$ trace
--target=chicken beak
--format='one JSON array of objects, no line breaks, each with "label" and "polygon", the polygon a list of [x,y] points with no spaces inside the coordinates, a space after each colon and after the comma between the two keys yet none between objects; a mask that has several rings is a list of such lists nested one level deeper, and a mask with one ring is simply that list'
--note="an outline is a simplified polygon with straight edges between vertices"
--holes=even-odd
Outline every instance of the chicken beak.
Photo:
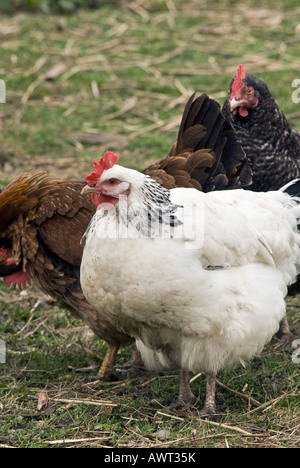
[{"label": "chicken beak", "polygon": [[244,105],[245,103],[245,101],[241,99],[239,100],[235,100],[237,99],[234,98],[230,99],[229,103],[231,112],[232,112],[238,107],[240,107]]},{"label": "chicken beak", "polygon": [[81,192],[81,194],[94,193],[98,193],[99,190],[95,187],[94,187],[87,185],[85,186],[84,186]]}]

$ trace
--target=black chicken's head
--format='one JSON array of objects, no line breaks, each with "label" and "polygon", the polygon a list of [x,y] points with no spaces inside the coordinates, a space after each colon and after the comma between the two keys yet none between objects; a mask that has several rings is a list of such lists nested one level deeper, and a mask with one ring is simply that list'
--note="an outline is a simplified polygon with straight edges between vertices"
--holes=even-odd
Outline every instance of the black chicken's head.
[{"label": "black chicken's head", "polygon": [[255,109],[267,98],[271,98],[271,94],[265,83],[259,79],[251,75],[247,76],[245,69],[241,64],[235,78],[231,81],[228,96],[228,102],[231,112],[235,115],[245,118]]}]

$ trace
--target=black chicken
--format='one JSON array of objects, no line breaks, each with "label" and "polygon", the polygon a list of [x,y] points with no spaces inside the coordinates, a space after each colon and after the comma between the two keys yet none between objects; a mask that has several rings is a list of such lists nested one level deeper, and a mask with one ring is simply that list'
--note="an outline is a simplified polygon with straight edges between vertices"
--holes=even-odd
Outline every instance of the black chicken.
[{"label": "black chicken", "polygon": [[[245,68],[240,64],[236,76],[230,83],[228,95],[223,107],[223,112],[234,128],[237,140],[241,145],[252,164],[252,184],[245,188],[254,191],[262,191],[277,190],[292,180],[300,177],[300,133],[291,128],[284,114],[278,107],[265,83],[252,75],[247,76]],[[283,320],[278,336],[288,340],[293,338],[286,319]],[[297,295],[300,291],[300,276],[297,282],[290,286],[288,295]]]},{"label": "black chicken", "polygon": [[253,173],[252,183],[248,188],[254,191],[262,191],[277,190],[285,184],[296,178],[300,177],[300,133],[292,130],[286,118],[274,100],[266,84],[254,76],[246,76],[245,68],[240,64],[236,77],[230,83],[228,97],[223,106],[223,112],[233,126],[236,133],[237,140],[242,146],[247,156],[251,160]]}]

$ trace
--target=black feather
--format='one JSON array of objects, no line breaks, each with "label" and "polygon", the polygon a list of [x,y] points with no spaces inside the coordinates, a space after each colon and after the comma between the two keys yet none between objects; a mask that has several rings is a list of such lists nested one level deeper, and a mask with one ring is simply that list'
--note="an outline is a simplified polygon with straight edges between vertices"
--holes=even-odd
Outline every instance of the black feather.
[{"label": "black feather", "polygon": [[287,184],[281,188],[281,191],[288,194],[292,197],[295,198],[300,197],[300,179],[295,179]]},{"label": "black feather", "polygon": [[266,84],[257,78],[252,76],[247,76],[245,82],[247,86],[252,86],[258,99],[258,105],[252,109],[248,109],[248,117],[241,117],[238,112],[235,116],[231,111],[229,104],[229,100],[231,92],[231,85],[228,97],[223,107],[223,112],[232,125],[234,129],[238,143],[242,146],[247,156],[250,160],[252,164],[252,184],[246,188],[256,191],[261,191],[278,190],[285,184],[296,178],[300,177],[300,133],[292,130],[286,118],[274,100]]}]

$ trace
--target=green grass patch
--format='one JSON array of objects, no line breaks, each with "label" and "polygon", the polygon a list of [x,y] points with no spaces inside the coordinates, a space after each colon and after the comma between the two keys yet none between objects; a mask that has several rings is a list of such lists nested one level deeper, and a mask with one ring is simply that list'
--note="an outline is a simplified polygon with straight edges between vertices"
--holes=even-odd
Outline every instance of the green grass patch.
[{"label": "green grass patch", "polygon": [[[231,372],[223,372],[218,376],[217,397],[221,420],[218,426],[199,420],[198,410],[202,408],[205,392],[205,376],[199,376],[191,385],[192,389],[199,398],[199,404],[191,411],[180,410],[168,411],[168,405],[177,398],[178,390],[178,370],[174,369],[158,374],[130,366],[134,346],[120,351],[117,358],[116,373],[119,379],[110,383],[100,382],[97,378],[97,370],[105,353],[106,344],[94,337],[80,320],[75,320],[65,311],[58,309],[51,299],[32,288],[26,293],[16,293],[2,285],[1,292],[1,311],[0,338],[6,341],[6,363],[0,365],[0,444],[25,448],[50,447],[171,447],[176,448],[199,447],[297,447],[299,443],[299,390],[300,382],[299,367],[292,362],[292,349],[276,340],[265,349],[261,356],[254,359],[245,367],[239,366]],[[293,327],[299,330],[299,307],[294,299],[289,302],[289,317]],[[50,403],[46,409],[37,409],[41,392],[47,392]]]}]

